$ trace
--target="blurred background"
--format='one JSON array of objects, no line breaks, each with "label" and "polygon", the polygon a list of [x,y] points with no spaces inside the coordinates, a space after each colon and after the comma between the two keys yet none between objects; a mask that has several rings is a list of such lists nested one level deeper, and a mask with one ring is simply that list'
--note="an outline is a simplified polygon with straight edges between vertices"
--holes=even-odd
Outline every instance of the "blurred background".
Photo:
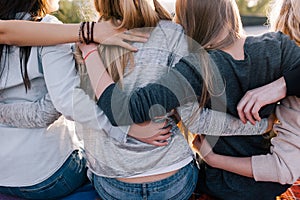
[{"label": "blurred background", "polygon": [[[246,32],[250,34],[259,34],[267,30],[267,20],[266,16],[269,4],[271,0],[236,0],[241,14],[242,15],[242,19]],[[59,19],[65,23],[74,23],[86,20],[96,20],[97,18],[93,9],[93,0],[61,0],[60,5],[60,10],[54,14],[59,18]],[[175,2],[177,0],[159,0],[170,12],[174,12]]]}]

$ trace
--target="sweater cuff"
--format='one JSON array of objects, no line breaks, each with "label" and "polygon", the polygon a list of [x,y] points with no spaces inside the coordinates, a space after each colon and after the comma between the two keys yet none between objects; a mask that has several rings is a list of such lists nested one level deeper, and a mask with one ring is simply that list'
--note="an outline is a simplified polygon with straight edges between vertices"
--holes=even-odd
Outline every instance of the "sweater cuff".
[{"label": "sweater cuff", "polygon": [[276,170],[276,162],[275,164],[271,158],[267,155],[260,155],[256,156],[252,156],[251,159],[252,168],[253,176],[256,181],[269,181],[278,182],[278,178]]}]

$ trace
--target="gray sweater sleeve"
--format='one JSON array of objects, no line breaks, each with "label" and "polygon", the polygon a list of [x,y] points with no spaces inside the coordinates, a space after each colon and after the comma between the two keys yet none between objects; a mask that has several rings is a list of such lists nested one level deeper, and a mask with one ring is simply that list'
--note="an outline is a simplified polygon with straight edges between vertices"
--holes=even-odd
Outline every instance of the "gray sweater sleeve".
[{"label": "gray sweater sleeve", "polygon": [[200,74],[195,67],[185,60],[183,58],[175,67],[170,69],[168,73],[160,79],[154,83],[150,83],[144,87],[136,89],[129,94],[123,91],[118,85],[114,84],[110,85],[104,92],[99,99],[97,103],[98,105],[104,112],[114,126],[119,125],[126,125],[134,123],[141,123],[156,118],[154,117],[163,116],[173,109],[190,102],[197,101],[197,96],[201,96],[202,84],[202,79]]},{"label": "gray sweater sleeve", "polygon": [[57,119],[61,115],[54,107],[48,93],[44,97],[35,102],[17,103],[8,104],[0,103],[0,123],[10,126],[14,127],[23,128],[41,128],[46,127]]},{"label": "gray sweater sleeve", "polygon": [[229,114],[206,108],[200,109],[197,102],[189,103],[177,109],[181,117],[183,122],[190,132],[197,134],[202,134],[216,136],[226,136],[249,135],[262,135],[266,131],[268,124],[267,118],[263,118],[260,122],[257,122],[254,126],[250,123],[243,124],[241,120]]}]

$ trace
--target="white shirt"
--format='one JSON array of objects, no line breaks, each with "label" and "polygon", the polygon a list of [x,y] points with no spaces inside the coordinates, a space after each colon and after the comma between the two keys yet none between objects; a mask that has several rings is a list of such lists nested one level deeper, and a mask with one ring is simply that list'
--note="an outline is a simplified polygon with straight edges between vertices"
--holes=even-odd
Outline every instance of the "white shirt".
[{"label": "white shirt", "polygon": [[[31,81],[31,89],[26,92],[21,75],[19,59],[19,47],[12,47],[9,56],[9,62],[7,62],[2,76],[0,80],[0,103],[34,102],[41,98],[48,92],[56,109],[64,115],[52,124],[46,128],[37,128],[33,129],[15,128],[0,124],[0,186],[28,186],[40,183],[48,178],[52,175],[60,168],[71,153],[76,149],[82,148],[82,144],[75,133],[75,126],[73,120],[77,121],[94,129],[99,130],[103,129],[113,137],[121,140],[126,137],[120,129],[116,127],[112,127],[108,120],[103,113],[89,97],[79,87],[80,83],[80,79],[75,67],[71,44],[65,44],[61,45],[44,47],[32,47],[28,63],[28,74]],[[45,22],[59,22],[55,17],[48,15],[42,20]],[[3,70],[3,61],[0,66]]]}]

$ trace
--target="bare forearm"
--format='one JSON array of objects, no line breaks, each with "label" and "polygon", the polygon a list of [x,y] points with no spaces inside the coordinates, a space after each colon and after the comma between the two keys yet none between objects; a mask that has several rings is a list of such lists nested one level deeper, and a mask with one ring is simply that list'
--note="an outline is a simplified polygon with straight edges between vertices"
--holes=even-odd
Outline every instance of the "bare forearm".
[{"label": "bare forearm", "polygon": [[253,175],[251,161],[251,157],[237,157],[225,156],[217,154],[214,154],[210,155],[206,158],[205,159],[210,166],[221,169],[234,173],[244,176],[253,178]]},{"label": "bare forearm", "polygon": [[42,23],[30,22],[26,21],[10,20],[9,21],[1,20],[0,23],[0,43],[5,44],[11,45],[26,46],[54,45],[54,44],[65,43],[77,42],[79,40],[78,35],[79,28],[80,24],[64,24]]},{"label": "bare forearm", "polygon": [[88,74],[90,78],[91,83],[97,98],[99,98],[104,91],[110,84],[114,83],[113,81],[106,71],[106,70],[102,61],[97,51],[91,50],[88,56],[86,57],[85,61]]}]

